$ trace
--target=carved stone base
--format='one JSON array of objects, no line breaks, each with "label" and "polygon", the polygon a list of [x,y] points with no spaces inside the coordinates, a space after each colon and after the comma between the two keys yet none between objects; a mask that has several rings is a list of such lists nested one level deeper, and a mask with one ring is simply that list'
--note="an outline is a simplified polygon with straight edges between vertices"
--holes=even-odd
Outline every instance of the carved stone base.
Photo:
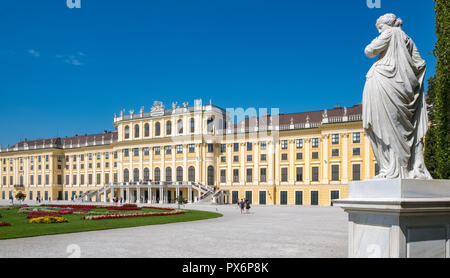
[{"label": "carved stone base", "polygon": [[334,205],[342,207],[349,215],[349,231],[348,256],[354,258],[365,258],[369,257],[388,258],[450,258],[450,180],[417,180],[399,179],[391,180],[383,179],[349,183],[349,199],[334,200]]}]

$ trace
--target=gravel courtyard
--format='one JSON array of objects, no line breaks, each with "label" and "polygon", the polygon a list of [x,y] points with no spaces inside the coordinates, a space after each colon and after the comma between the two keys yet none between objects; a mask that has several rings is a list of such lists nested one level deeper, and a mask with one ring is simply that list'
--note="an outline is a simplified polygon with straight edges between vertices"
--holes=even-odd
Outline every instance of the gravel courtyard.
[{"label": "gravel courtyard", "polygon": [[223,217],[213,219],[189,222],[78,233],[44,236],[16,239],[0,240],[0,257],[80,257],[84,258],[97,257],[150,257],[213,258],[217,257],[234,258],[248,257],[263,258],[295,257],[299,258],[308,257],[347,257],[347,216],[342,209],[334,207],[255,206],[251,210],[250,214],[241,214],[237,206],[231,205],[220,206],[206,205],[186,205],[185,209],[194,209],[216,211],[223,213]]}]

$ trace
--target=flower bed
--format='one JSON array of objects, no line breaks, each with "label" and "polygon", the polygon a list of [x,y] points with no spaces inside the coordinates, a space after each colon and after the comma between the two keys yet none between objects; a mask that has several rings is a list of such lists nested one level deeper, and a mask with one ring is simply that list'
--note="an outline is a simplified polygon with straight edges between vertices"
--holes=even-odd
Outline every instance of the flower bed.
[{"label": "flower bed", "polygon": [[155,207],[149,206],[145,206],[141,208],[151,209],[164,210],[170,211],[174,211],[176,209],[170,208]]},{"label": "flower bed", "polygon": [[43,223],[47,224],[52,223],[61,223],[68,222],[68,220],[67,219],[63,217],[45,216],[46,217],[41,217],[33,218],[29,220],[29,223]]},{"label": "flower bed", "polygon": [[142,208],[135,206],[106,206],[108,207],[103,207],[109,210],[125,210],[123,211],[128,210],[141,210]]},{"label": "flower bed", "polygon": [[26,218],[29,219],[41,217],[51,216],[52,217],[62,217],[62,215],[60,213],[56,212],[51,212],[37,211],[33,211],[29,213]]},{"label": "flower bed", "polygon": [[0,227],[9,226],[11,226],[11,224],[6,222],[0,222]]},{"label": "flower bed", "polygon": [[59,210],[58,213],[61,214],[73,214],[74,210],[75,209],[69,208],[63,208]]},{"label": "flower bed", "polygon": [[109,215],[105,215],[93,216],[95,215],[82,217],[83,220],[96,220],[115,219],[122,218],[141,217],[160,216],[164,216],[175,215],[184,214],[184,211],[178,211],[174,212],[170,212],[152,213],[146,213],[126,214]]}]

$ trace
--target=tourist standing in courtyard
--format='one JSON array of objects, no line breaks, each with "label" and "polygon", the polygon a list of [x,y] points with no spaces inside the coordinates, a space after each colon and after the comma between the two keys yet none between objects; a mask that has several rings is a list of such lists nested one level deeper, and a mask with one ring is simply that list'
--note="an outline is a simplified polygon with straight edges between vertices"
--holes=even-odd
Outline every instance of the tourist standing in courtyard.
[{"label": "tourist standing in courtyard", "polygon": [[250,205],[250,201],[249,200],[245,200],[245,203],[246,213],[249,213]]},{"label": "tourist standing in courtyard", "polygon": [[243,199],[242,198],[240,203],[239,203],[240,205],[241,215],[242,213],[243,212],[245,203]]}]

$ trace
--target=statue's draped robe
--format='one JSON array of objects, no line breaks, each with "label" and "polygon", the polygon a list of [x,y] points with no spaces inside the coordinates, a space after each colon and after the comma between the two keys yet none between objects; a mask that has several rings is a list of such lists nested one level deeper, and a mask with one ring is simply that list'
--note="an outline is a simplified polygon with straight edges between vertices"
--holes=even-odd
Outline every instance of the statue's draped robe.
[{"label": "statue's draped robe", "polygon": [[369,58],[380,56],[368,73],[363,95],[363,127],[371,142],[375,157],[380,168],[379,178],[413,178],[430,179],[431,177],[424,164],[422,140],[426,133],[428,121],[424,93],[425,62],[421,57],[413,41],[398,27],[393,27],[384,31],[366,47],[365,53]]}]

